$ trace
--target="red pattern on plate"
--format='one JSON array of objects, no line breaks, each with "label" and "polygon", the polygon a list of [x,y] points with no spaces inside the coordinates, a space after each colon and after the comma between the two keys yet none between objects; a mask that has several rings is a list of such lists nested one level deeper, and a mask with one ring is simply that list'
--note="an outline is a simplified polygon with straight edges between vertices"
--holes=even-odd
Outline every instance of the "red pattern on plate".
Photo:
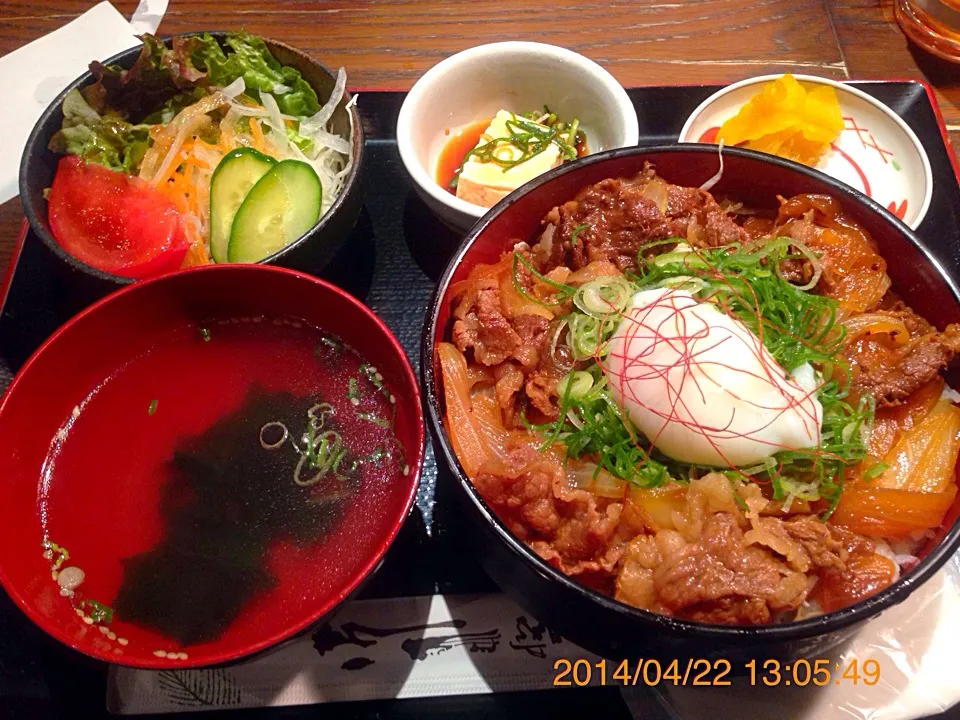
[{"label": "red pattern on plate", "polygon": [[834,143],[831,143],[831,148],[840,155],[852,166],[859,176],[863,185],[863,192],[867,195],[872,197],[872,193],[869,181],[866,175],[855,159]]},{"label": "red pattern on plate", "polygon": [[845,123],[849,122],[849,126],[845,125],[844,130],[855,131],[865,150],[869,148],[877,151],[886,165],[888,163],[887,156],[892,158],[893,153],[880,147],[875,138],[869,130],[870,129],[859,127],[853,117],[842,117]]},{"label": "red pattern on plate", "polygon": [[886,208],[892,213],[902,220],[905,217],[908,205],[907,199],[903,199],[898,206],[895,201],[891,201]]}]

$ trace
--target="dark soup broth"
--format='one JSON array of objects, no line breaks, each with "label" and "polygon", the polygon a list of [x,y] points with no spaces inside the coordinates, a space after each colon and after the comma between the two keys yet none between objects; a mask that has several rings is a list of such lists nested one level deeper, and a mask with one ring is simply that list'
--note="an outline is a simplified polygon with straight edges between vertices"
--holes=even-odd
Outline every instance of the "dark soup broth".
[{"label": "dark soup broth", "polygon": [[54,440],[45,465],[39,498],[46,553],[65,599],[77,611],[78,621],[97,626],[107,643],[148,642],[154,654],[185,659],[192,646],[225,639],[240,643],[277,632],[302,615],[304,605],[318,606],[350,584],[390,532],[391,520],[409,492],[397,477],[410,472],[394,432],[396,401],[381,374],[337,338],[292,319],[248,318],[176,328],[98,385],[74,411]]}]

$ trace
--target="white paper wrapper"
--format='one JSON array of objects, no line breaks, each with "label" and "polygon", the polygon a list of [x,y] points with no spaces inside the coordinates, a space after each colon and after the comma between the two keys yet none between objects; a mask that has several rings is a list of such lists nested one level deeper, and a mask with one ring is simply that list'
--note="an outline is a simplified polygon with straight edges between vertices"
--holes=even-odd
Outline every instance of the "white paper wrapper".
[{"label": "white paper wrapper", "polygon": [[168,0],[141,0],[130,18],[130,24],[136,34],[155,34],[158,27],[166,11],[168,4]]},{"label": "white paper wrapper", "polygon": [[554,661],[560,657],[599,660],[544,628],[502,595],[426,597],[351,602],[330,624],[265,656],[227,669],[154,672],[121,668],[112,669],[108,693],[108,710],[122,714],[173,712],[230,707],[257,707],[374,699],[438,696],[544,689],[552,687]]},{"label": "white paper wrapper", "polygon": [[[176,712],[231,707],[277,706],[344,701],[442,696],[554,688],[554,662],[560,658],[598,663],[599,659],[552,633],[502,595],[439,596],[360,601],[348,604],[330,624],[267,655],[227,669],[152,672],[114,667],[108,689],[108,710],[121,714]],[[866,624],[849,644],[830,655],[831,662],[844,667],[855,658],[860,665],[872,658],[880,664],[880,682],[870,686],[834,676],[827,687],[750,687],[747,679],[733,679],[733,687],[675,688],[663,683],[653,690],[642,685],[624,691],[624,698],[638,720],[745,718],[753,720],[908,720],[943,711],[960,701],[960,683],[955,679],[960,649],[960,559],[956,558],[902,604]],[[577,692],[573,687],[557,688],[556,692]],[[598,673],[594,672],[590,685],[599,685]]]},{"label": "white paper wrapper", "polygon": [[39,116],[62,90],[85,71],[92,60],[104,60],[126,49],[140,44],[135,34],[155,31],[167,6],[167,0],[142,0],[133,17],[132,25],[108,2],[102,2],[60,28],[0,58],[0,77],[4,78],[4,105],[17,109],[5,119],[4,130],[0,135],[0,204],[18,195],[18,173],[24,145]]}]

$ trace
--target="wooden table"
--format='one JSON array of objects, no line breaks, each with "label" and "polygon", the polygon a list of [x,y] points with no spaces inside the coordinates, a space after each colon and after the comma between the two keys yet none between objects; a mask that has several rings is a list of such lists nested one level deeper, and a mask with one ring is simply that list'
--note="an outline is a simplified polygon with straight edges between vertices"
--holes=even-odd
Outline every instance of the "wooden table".
[{"label": "wooden table", "polygon": [[[161,33],[245,27],[248,31],[283,40],[309,52],[331,67],[346,66],[352,88],[408,88],[426,69],[452,53],[477,44],[504,39],[533,39],[565,46],[590,57],[608,69],[625,86],[668,84],[726,83],[759,74],[793,71],[841,79],[927,79],[934,87],[955,147],[960,148],[960,66],[948,64],[910,45],[893,20],[892,0],[681,0],[670,2],[651,0],[321,0],[313,2],[290,0],[172,0],[160,28]],[[0,10],[0,56],[60,26],[93,5],[95,0],[3,0]],[[0,206],[0,271],[6,266],[22,217],[18,200]],[[137,0],[113,0],[120,11],[129,17]]]}]

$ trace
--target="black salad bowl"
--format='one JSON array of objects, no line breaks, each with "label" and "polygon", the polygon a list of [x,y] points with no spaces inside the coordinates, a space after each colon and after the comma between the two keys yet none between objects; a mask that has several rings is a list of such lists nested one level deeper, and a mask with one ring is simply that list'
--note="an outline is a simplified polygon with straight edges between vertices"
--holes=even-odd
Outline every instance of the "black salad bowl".
[{"label": "black salad bowl", "polygon": [[[465,278],[476,263],[493,263],[517,241],[533,241],[542,230],[541,220],[550,209],[573,198],[580,189],[608,178],[635,176],[649,161],[668,183],[698,187],[718,171],[717,146],[687,144],[611,150],[555,169],[529,183],[500,202],[472,228],[447,265],[428,309],[422,341],[421,371],[430,426],[438,457],[449,469],[440,480],[452,483],[469,541],[489,575],[528,612],[583,648],[609,658],[720,659],[731,661],[733,673],[744,671],[743,663],[752,658],[789,660],[823,655],[849,638],[858,625],[904,600],[935,573],[960,546],[960,500],[948,514],[942,530],[922,549],[920,562],[890,587],[849,607],[801,621],[760,626],[727,626],[682,620],[634,608],[588,588],[549,565],[513,535],[478,494],[459,463],[444,428],[444,399],[436,344],[449,339],[451,326],[451,286]],[[805,193],[827,194],[839,201],[844,212],[870,233],[887,261],[894,288],[914,309],[939,327],[960,321],[960,291],[949,273],[939,264],[908,227],[869,198],[847,186],[805,166],[758,152],[724,148],[724,173],[712,192],[760,208],[777,208],[777,197]]]},{"label": "black salad bowl", "polygon": [[[63,283],[78,297],[90,301],[136,280],[104,272],[80,261],[69,254],[55,241],[48,222],[45,192],[51,185],[59,157],[48,148],[51,137],[61,128],[63,99],[70,90],[82,88],[92,83],[93,75],[87,71],[61,92],[39,118],[26,143],[19,173],[20,198],[31,229],[41,240],[46,250],[58,259],[54,265]],[[315,225],[293,242],[259,262],[318,274],[329,263],[348,237],[356,222],[362,206],[361,172],[364,144],[360,118],[355,105],[348,106],[352,96],[346,91],[331,120],[331,130],[344,137],[351,137],[353,164],[340,195]],[[280,42],[264,38],[267,47],[282,65],[294,67],[315,90],[321,104],[329,98],[334,88],[336,77],[331,71],[302,51]],[[130,68],[142,49],[138,45],[107,60],[104,64]],[[226,33],[218,31],[209,33],[223,44]],[[171,38],[164,38],[168,46]]]}]

